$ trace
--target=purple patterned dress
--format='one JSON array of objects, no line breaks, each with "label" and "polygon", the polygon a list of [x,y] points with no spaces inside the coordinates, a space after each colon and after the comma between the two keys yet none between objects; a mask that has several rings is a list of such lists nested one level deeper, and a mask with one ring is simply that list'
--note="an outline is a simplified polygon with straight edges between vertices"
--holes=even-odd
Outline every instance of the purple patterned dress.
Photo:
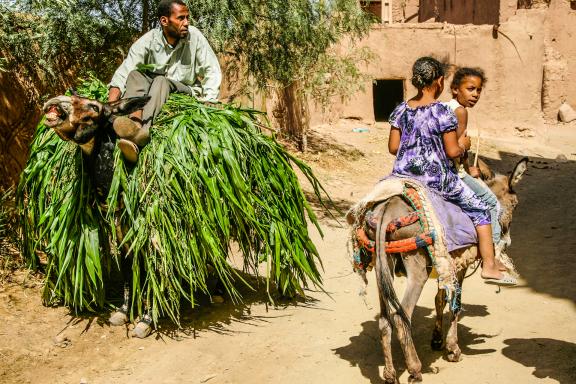
[{"label": "purple patterned dress", "polygon": [[456,116],[450,108],[443,103],[435,102],[428,105],[414,108],[409,107],[407,103],[403,102],[395,108],[389,119],[391,126],[400,130],[401,136],[400,143],[393,169],[393,175],[410,177],[417,180],[439,194],[445,199],[459,206],[467,216],[471,219],[475,226],[490,224],[489,208],[468,186],[461,181],[451,160],[447,157],[442,138],[443,133],[456,130],[458,124]]}]

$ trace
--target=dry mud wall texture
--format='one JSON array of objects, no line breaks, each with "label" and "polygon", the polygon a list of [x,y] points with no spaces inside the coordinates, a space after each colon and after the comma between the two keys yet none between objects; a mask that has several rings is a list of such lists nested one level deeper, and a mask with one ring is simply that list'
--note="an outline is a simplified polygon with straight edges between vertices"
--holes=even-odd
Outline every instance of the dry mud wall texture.
[{"label": "dry mud wall texture", "polygon": [[542,106],[545,118],[549,121],[557,121],[558,107],[566,100],[572,107],[576,109],[576,10],[572,9],[569,0],[552,0],[546,14],[545,24],[546,28],[545,45],[546,46],[544,68],[544,76]]},{"label": "dry mud wall texture", "polygon": [[[365,69],[374,79],[405,79],[405,98],[411,97],[415,91],[409,82],[411,66],[415,59],[423,55],[432,55],[461,66],[479,66],[485,70],[489,79],[482,99],[474,111],[480,125],[500,131],[504,129],[514,133],[530,131],[544,122],[556,122],[559,107],[565,100],[576,109],[576,13],[569,0],[534,0],[528,9],[517,9],[517,0],[501,0],[498,32],[494,32],[494,25],[455,25],[443,23],[416,23],[418,18],[411,18],[408,23],[376,26],[362,44],[371,48],[380,57]],[[352,102],[343,103],[336,100],[328,114],[315,110],[311,120],[315,123],[341,117],[354,117],[370,121],[374,120],[372,83],[365,82],[365,92],[360,92],[351,98]],[[394,21],[399,22],[413,14],[417,14],[421,2],[417,0],[392,2],[394,9]],[[447,89],[441,98],[448,99],[450,95]]]},{"label": "dry mud wall texture", "polygon": [[[37,102],[38,98],[34,96],[34,92],[28,89],[9,72],[0,72],[0,188],[7,187],[16,183],[27,158],[28,152],[28,147],[32,137],[34,129],[40,118],[40,110]],[[31,83],[28,88],[32,87]]]},{"label": "dry mud wall texture", "polygon": [[[520,11],[506,23],[501,24],[495,35],[492,25],[457,25],[434,23],[412,24],[396,24],[374,28],[367,38],[361,44],[369,47],[379,56],[365,70],[375,79],[405,79],[405,99],[412,96],[417,92],[410,83],[411,66],[418,57],[432,55],[460,66],[482,67],[485,71],[488,79],[481,101],[475,108],[475,115],[480,117],[483,125],[494,129],[514,131],[515,127],[530,128],[540,125],[542,121],[542,87],[545,39],[545,11]],[[332,109],[331,116],[353,116],[369,121],[374,120],[374,111],[372,95],[372,84],[369,80],[365,85],[365,91],[354,95],[349,103],[343,104],[336,103]],[[450,98],[448,85],[441,98],[445,100]],[[319,121],[319,113],[314,113],[314,121]]]}]

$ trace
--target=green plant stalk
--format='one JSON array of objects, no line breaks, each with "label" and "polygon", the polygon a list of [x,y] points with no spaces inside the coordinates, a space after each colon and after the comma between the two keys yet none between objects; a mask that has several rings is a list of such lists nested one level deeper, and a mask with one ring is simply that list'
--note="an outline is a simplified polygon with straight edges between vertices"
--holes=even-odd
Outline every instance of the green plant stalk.
[{"label": "green plant stalk", "polygon": [[[207,280],[211,273],[216,274],[233,300],[242,300],[236,284],[244,280],[228,261],[231,243],[236,242],[244,257],[244,270],[257,274],[259,265],[266,261],[268,293],[274,285],[283,295],[302,294],[309,283],[321,285],[319,253],[309,237],[307,226],[309,220],[320,230],[318,221],[305,198],[293,168],[297,166],[308,179],[319,197],[323,189],[309,167],[289,154],[275,139],[262,133],[258,121],[260,112],[226,105],[208,106],[186,95],[172,94],[152,128],[151,142],[141,150],[137,165],[132,168],[126,166],[118,150],[115,154],[115,168],[112,185],[106,200],[108,211],[100,212],[78,147],[59,140],[55,134],[40,123],[31,148],[31,154],[18,189],[18,201],[25,232],[24,253],[32,268],[38,266],[37,249],[47,253],[45,303],[64,303],[77,311],[101,309],[106,303],[106,292],[113,260],[120,266],[120,249],[125,247],[132,262],[132,290],[131,315],[136,318],[149,306],[154,321],[165,315],[178,324],[182,299],[196,306],[198,292],[209,294]],[[78,92],[105,97],[104,84],[91,78]],[[123,239],[119,245],[116,234],[117,223],[123,228]]]}]

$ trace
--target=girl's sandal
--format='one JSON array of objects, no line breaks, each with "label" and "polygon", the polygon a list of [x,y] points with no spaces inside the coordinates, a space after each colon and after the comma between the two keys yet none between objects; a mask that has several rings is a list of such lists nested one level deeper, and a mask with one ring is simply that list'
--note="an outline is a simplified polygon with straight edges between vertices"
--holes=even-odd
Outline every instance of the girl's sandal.
[{"label": "girl's sandal", "polygon": [[484,279],[484,283],[493,285],[506,286],[514,286],[518,284],[518,280],[508,274],[504,273],[502,278],[497,279],[499,278],[482,278]]}]

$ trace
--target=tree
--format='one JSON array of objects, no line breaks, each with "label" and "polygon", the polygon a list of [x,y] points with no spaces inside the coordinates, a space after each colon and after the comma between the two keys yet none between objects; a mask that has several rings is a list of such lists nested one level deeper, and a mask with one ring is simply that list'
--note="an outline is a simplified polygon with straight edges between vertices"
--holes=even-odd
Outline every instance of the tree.
[{"label": "tree", "polygon": [[[76,1],[66,0],[18,1],[0,1],[0,55],[4,60],[4,67],[16,76],[22,76],[36,84],[42,84],[42,90],[57,88],[63,84],[70,84],[71,79],[86,70],[91,70],[105,76],[114,70],[122,56],[118,49],[130,44],[139,31],[135,24],[137,20],[131,18],[125,19],[115,17],[116,8],[103,2],[88,0]],[[108,12],[106,16],[96,6],[98,2],[100,7]]]},{"label": "tree", "polygon": [[240,89],[252,87],[269,95],[271,86],[276,90],[279,101],[274,111],[282,132],[294,139],[301,150],[306,149],[306,132],[308,125],[308,105],[307,100],[309,96],[322,105],[326,105],[332,96],[339,95],[343,97],[354,92],[360,83],[361,74],[354,62],[366,61],[371,57],[365,50],[342,52],[336,52],[336,45],[345,37],[352,40],[362,37],[369,29],[371,18],[361,9],[358,0],[189,0],[190,10],[196,25],[207,35],[217,51],[224,54],[228,78],[238,80]]},{"label": "tree", "polygon": [[[306,146],[306,132],[308,125],[308,101],[310,97],[322,106],[326,106],[334,95],[344,97],[355,92],[362,82],[358,64],[371,58],[366,50],[348,50],[338,45],[344,38],[353,41],[367,33],[372,18],[361,9],[358,0],[187,0],[194,24],[200,28],[225,61],[228,79],[234,81],[240,93],[255,90],[267,95],[276,94],[279,101],[273,113],[280,125],[281,132],[294,139],[302,151]],[[91,69],[104,78],[109,77],[133,39],[157,24],[157,19],[151,10],[155,10],[159,0],[0,0],[0,53],[4,69],[16,63],[27,71],[26,75],[54,85],[67,83],[61,75],[66,74],[68,81],[82,69]]]}]

